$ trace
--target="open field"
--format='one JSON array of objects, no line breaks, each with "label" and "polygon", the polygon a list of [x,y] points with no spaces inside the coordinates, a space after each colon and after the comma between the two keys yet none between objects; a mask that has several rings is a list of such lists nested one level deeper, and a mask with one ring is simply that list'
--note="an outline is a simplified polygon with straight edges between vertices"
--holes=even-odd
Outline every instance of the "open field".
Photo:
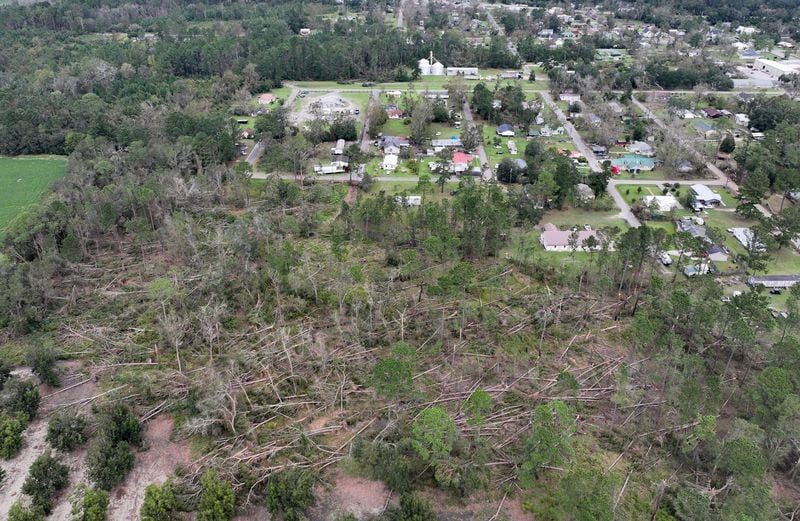
[{"label": "open field", "polygon": [[32,156],[30,157],[0,157],[0,239],[4,234],[6,228],[21,211],[40,200],[41,196],[52,182],[64,176],[66,167],[66,159],[56,156]]}]

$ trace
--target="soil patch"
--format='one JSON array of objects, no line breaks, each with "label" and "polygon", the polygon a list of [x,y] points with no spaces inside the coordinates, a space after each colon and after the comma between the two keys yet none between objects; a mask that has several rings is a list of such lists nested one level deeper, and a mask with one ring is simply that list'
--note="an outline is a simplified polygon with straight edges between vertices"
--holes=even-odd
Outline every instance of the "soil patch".
[{"label": "soil patch", "polygon": [[317,491],[317,499],[316,504],[308,513],[309,521],[330,521],[335,518],[338,513],[348,512],[353,514],[359,519],[363,519],[371,515],[378,514],[383,511],[390,493],[382,482],[348,475],[342,472],[338,472],[331,477],[332,486],[323,490],[321,486]]},{"label": "soil patch", "polygon": [[112,491],[108,516],[109,519],[138,519],[140,510],[143,500],[145,487],[152,483],[163,483],[175,470],[178,466],[188,464],[190,460],[190,451],[188,443],[182,442],[178,443],[170,440],[174,424],[173,419],[167,416],[160,415],[148,422],[144,438],[148,450],[136,454],[134,468],[122,484]]}]

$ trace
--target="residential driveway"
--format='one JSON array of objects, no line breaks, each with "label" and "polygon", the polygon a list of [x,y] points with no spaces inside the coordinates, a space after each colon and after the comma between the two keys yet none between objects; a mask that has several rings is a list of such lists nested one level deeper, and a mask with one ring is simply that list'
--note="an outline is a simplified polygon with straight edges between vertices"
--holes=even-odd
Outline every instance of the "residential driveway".
[{"label": "residential driveway", "polygon": [[[495,176],[484,147],[483,141],[483,137],[481,134],[477,151],[483,169],[483,165],[487,165],[485,169],[482,170],[482,179],[485,181],[491,181],[495,179]],[[474,119],[468,101],[465,101],[463,105],[463,112],[469,128],[475,128]]]},{"label": "residential driveway", "polygon": [[[263,154],[265,149],[265,146],[263,142],[259,141],[255,145],[245,160],[251,165],[255,165]],[[283,105],[285,107],[290,108],[294,102],[299,92],[299,89],[293,85],[286,84],[292,90]]]},{"label": "residential driveway", "polygon": [[[620,210],[620,213],[615,216],[616,217],[624,219],[630,227],[639,227],[641,224],[637,217],[632,212],[630,207],[622,195],[617,188],[616,185],[624,181],[610,180],[607,191],[614,201],[616,205]],[[624,180],[625,185],[629,183]],[[654,181],[650,181],[651,185]]]}]

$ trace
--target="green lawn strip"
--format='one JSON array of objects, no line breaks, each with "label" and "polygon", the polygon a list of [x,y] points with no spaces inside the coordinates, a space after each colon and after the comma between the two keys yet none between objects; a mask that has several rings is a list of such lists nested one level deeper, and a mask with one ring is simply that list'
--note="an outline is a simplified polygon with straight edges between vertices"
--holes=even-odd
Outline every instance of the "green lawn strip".
[{"label": "green lawn strip", "polygon": [[24,209],[41,200],[42,195],[52,183],[65,175],[66,167],[66,159],[58,156],[26,156],[13,158],[0,155],[0,239],[14,218],[21,213]]},{"label": "green lawn strip", "polygon": [[[623,230],[628,227],[626,221],[615,216],[617,209],[607,212],[586,210],[579,208],[571,208],[567,210],[556,210],[548,211],[541,219],[540,224],[551,223],[563,230],[576,226],[582,229],[584,224],[588,224],[594,229],[598,229],[610,226],[616,226]],[[537,232],[536,237],[538,241],[539,232]]]},{"label": "green lawn strip", "polygon": [[[422,195],[417,183],[413,182],[393,181],[376,181],[370,189],[369,194],[376,194],[383,190],[388,195],[399,194],[405,192],[411,195]],[[432,180],[430,191],[426,192],[426,197],[436,200],[438,200],[450,197],[450,193],[458,188],[459,182],[446,182],[443,193],[439,185]]]}]

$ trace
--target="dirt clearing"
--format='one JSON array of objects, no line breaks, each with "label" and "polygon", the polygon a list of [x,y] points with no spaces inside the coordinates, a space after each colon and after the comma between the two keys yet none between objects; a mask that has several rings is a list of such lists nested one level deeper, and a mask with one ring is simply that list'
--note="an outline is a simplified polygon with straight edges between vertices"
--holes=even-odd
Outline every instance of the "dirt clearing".
[{"label": "dirt clearing", "polygon": [[148,450],[136,453],[136,457],[133,469],[122,484],[111,492],[108,520],[119,520],[138,519],[144,496],[144,488],[151,483],[163,483],[175,470],[177,466],[189,464],[190,460],[190,452],[188,443],[179,443],[170,440],[174,424],[173,418],[161,415],[154,418],[146,424],[145,443]]},{"label": "dirt clearing", "polygon": [[306,99],[300,103],[300,107],[288,116],[292,123],[299,126],[309,121],[320,119],[331,119],[338,115],[355,115],[356,111],[360,111],[355,102],[342,97],[340,91],[336,91],[319,96]]}]

